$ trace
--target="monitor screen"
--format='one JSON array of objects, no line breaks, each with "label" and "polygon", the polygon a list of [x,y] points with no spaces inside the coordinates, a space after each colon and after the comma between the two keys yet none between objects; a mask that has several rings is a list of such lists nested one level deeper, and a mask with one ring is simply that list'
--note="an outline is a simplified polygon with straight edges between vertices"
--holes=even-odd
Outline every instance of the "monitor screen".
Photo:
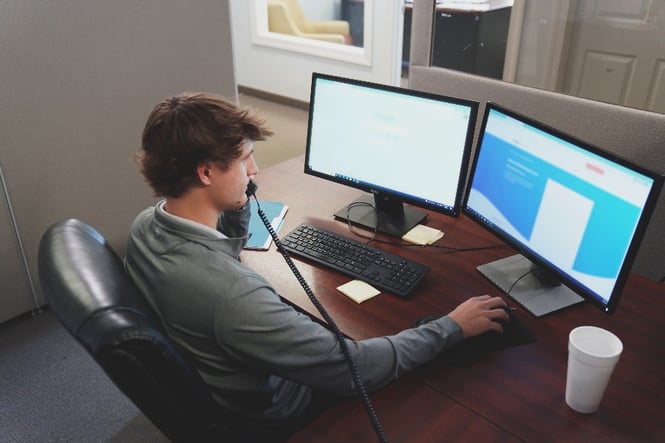
[{"label": "monitor screen", "polygon": [[662,184],[662,178],[596,147],[494,104],[487,104],[463,210],[474,220],[519,250],[520,255],[479,267],[480,271],[538,316],[586,299],[607,313],[614,311]]},{"label": "monitor screen", "polygon": [[400,237],[423,219],[427,214],[404,203],[453,216],[459,215],[470,154],[478,106],[475,102],[402,88],[314,73],[312,78],[305,166],[306,173],[363,190],[371,194],[339,210],[334,216],[383,232]]}]

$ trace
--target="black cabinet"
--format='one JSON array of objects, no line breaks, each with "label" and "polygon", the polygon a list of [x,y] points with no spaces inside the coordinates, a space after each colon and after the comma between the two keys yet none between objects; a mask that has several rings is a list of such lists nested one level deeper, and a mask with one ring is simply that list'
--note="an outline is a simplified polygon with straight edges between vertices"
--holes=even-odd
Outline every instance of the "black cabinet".
[{"label": "black cabinet", "polygon": [[493,78],[502,79],[504,61],[511,7],[484,12],[437,11],[435,23],[432,59],[432,65],[449,68]]},{"label": "black cabinet", "polygon": [[[432,65],[499,79],[503,77],[503,71],[511,7],[497,9],[483,12],[475,11],[466,11],[437,8],[434,26],[432,57]],[[406,8],[405,13],[403,59],[407,65],[410,46],[411,14],[411,8]]]}]

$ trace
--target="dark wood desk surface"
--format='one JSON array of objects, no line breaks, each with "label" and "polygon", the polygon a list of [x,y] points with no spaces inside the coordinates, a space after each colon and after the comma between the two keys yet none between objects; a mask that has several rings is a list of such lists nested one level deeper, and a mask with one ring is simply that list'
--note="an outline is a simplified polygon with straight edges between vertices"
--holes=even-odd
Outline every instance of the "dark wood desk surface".
[{"label": "dark wood desk surface", "polygon": [[[462,368],[449,367],[443,356],[370,396],[391,442],[442,441],[624,441],[647,442],[665,441],[665,286],[637,275],[631,275],[615,314],[609,317],[588,304],[581,304],[536,320],[517,305],[517,315],[537,334],[538,342],[487,355],[475,364]],[[407,301],[386,293],[358,305],[334,289],[348,277],[300,260],[296,263],[323,304],[346,334],[357,339],[396,333],[421,315],[445,313],[469,297],[481,294],[501,295],[500,291],[477,272],[476,265],[515,253],[508,248],[452,253],[440,248],[406,247],[374,243],[380,247],[429,265],[433,269]],[[333,213],[360,195],[359,191],[303,174],[303,156],[262,170],[258,177],[260,199],[284,201],[290,208],[281,232],[285,234],[301,222],[309,222],[351,237],[347,225],[332,218]],[[568,332],[578,325],[596,325],[615,332],[624,342],[624,351],[610,382],[599,411],[590,415],[578,414],[566,406],[564,402]],[[352,398],[338,404],[293,438],[293,442],[334,441],[377,441],[360,400]],[[286,300],[315,317],[319,316],[273,246],[268,252],[244,252],[243,260],[267,277]],[[463,248],[501,244],[498,240],[464,216],[453,218],[431,213],[425,224],[443,230],[446,235],[436,245]]]}]

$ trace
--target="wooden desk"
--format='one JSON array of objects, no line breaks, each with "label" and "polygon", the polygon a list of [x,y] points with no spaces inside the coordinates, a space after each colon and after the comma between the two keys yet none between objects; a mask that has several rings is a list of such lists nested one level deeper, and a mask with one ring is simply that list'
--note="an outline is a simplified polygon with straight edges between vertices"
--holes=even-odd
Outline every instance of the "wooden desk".
[{"label": "wooden desk", "polygon": [[[609,317],[587,303],[536,320],[519,307],[517,314],[537,334],[538,342],[488,355],[479,362],[463,369],[450,367],[440,358],[370,396],[391,442],[448,441],[579,441],[656,442],[665,439],[665,285],[631,274],[616,313]],[[515,253],[508,248],[452,253],[437,248],[401,247],[380,244],[381,248],[427,264],[433,269],[408,301],[385,293],[358,306],[333,288],[349,280],[343,275],[297,260],[298,267],[345,334],[358,339],[394,333],[408,327],[419,315],[445,313],[467,298],[484,293],[501,296],[501,292],[475,270],[474,266]],[[332,214],[359,195],[358,191],[303,174],[302,156],[263,170],[258,177],[260,199],[284,201],[290,208],[281,234],[286,233],[304,220],[339,233],[351,235],[345,223],[333,220]],[[623,340],[624,350],[598,412],[591,415],[582,415],[568,408],[564,400],[567,357],[567,338],[570,330],[579,325],[597,325],[613,331]],[[339,403],[293,438],[292,442],[343,441],[377,441],[360,400],[353,398]],[[242,259],[268,278],[284,298],[306,312],[319,316],[273,246],[269,252],[245,252]],[[464,216],[452,218],[431,213],[425,224],[445,231],[445,237],[436,244],[464,248],[497,244],[498,240]]]}]

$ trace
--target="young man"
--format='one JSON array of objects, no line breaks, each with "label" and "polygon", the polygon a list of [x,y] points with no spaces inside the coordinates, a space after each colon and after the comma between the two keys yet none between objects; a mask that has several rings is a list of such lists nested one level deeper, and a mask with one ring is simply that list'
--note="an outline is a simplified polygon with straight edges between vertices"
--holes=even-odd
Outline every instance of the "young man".
[{"label": "young man", "polygon": [[[237,416],[240,427],[292,429],[311,413],[317,394],[352,395],[356,392],[351,374],[333,333],[283,302],[266,280],[238,260],[247,238],[247,228],[250,215],[245,192],[248,182],[259,172],[253,156],[253,140],[263,140],[271,135],[262,120],[220,97],[202,93],[186,93],[163,101],[154,108],[145,127],[138,159],[142,173],[156,194],[165,199],[138,215],[131,228],[125,263],[126,269],[160,317],[168,334],[192,355],[197,368],[219,404]],[[491,330],[502,331],[497,319],[507,320],[502,298],[485,296],[468,299],[447,316],[393,336],[347,342],[367,389],[375,390],[433,358],[459,340]]]}]

